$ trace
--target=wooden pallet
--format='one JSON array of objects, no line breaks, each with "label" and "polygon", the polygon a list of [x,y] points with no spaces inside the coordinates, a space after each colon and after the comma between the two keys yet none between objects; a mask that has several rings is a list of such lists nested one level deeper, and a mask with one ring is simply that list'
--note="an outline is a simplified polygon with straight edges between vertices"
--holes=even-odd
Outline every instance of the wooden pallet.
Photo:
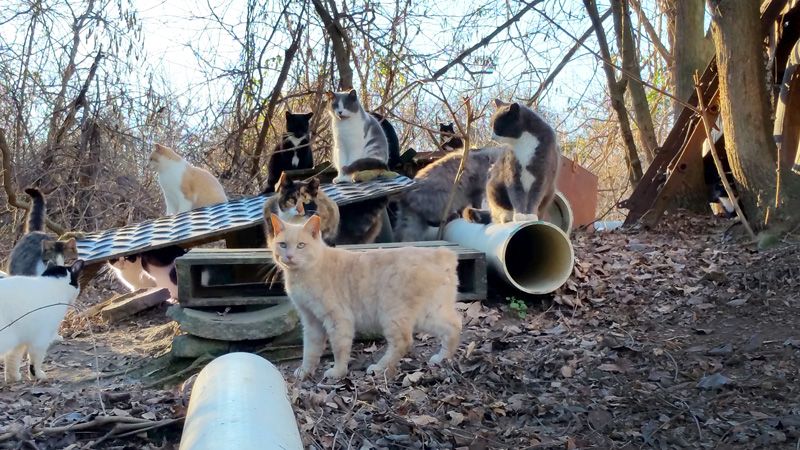
[{"label": "wooden pallet", "polygon": [[[197,308],[259,305],[276,305],[286,301],[287,297],[279,280],[270,287],[264,281],[267,273],[274,267],[271,252],[266,249],[223,249],[197,248],[176,260],[176,267],[178,275],[178,297],[182,307]],[[482,252],[445,241],[415,242],[371,244],[338,246],[349,250],[364,251],[380,248],[394,248],[406,246],[423,247],[447,247],[458,254],[459,301],[471,301],[486,299],[486,260]],[[212,268],[216,279],[206,287],[201,284],[201,273],[205,267]]]}]

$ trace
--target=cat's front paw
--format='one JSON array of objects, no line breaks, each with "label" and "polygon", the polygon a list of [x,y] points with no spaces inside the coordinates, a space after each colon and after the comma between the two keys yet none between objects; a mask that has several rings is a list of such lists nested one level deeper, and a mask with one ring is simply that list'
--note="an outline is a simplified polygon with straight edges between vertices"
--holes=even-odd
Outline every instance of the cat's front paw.
[{"label": "cat's front paw", "polygon": [[310,377],[314,372],[314,368],[302,365],[294,371],[294,375],[296,379],[301,381],[306,379]]},{"label": "cat's front paw", "polygon": [[335,366],[326,370],[323,375],[324,379],[331,380],[337,380],[342,378],[346,376],[347,372],[347,368],[337,367]]},{"label": "cat's front paw", "polygon": [[368,375],[382,375],[386,369],[387,368],[379,364],[372,364],[367,368],[366,373]]},{"label": "cat's front paw", "polygon": [[467,221],[473,223],[480,223],[480,216],[475,208],[470,207],[466,207],[462,212],[462,218]]},{"label": "cat's front paw", "polygon": [[333,179],[333,183],[335,184],[344,183],[352,183],[352,179],[350,175],[340,175]]},{"label": "cat's front paw", "polygon": [[513,216],[513,221],[516,222],[537,221],[539,220],[537,214],[527,214],[517,213],[515,212]]},{"label": "cat's front paw", "polygon": [[8,384],[12,384],[18,382],[20,382],[22,378],[18,371],[16,372],[18,373],[13,373],[9,371],[6,371],[5,376],[5,383]]},{"label": "cat's front paw", "polygon": [[437,353],[432,356],[429,360],[429,364],[435,366],[437,366],[441,364],[446,358],[446,356],[439,353]]}]

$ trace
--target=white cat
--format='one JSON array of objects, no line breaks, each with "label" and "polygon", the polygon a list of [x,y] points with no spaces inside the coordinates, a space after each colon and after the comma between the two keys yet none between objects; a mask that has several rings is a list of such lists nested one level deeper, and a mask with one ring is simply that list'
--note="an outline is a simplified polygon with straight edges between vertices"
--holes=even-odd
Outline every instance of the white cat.
[{"label": "white cat", "polygon": [[41,276],[11,276],[0,280],[0,354],[4,355],[5,379],[6,383],[20,381],[21,377],[19,371],[23,355],[27,352],[32,366],[32,375],[41,381],[47,378],[42,366],[48,347],[57,337],[58,328],[68,309],[80,292],[78,279],[84,265],[83,260],[78,260],[67,268],[50,263]]},{"label": "white cat", "polygon": [[150,156],[148,166],[158,173],[158,180],[165,198],[167,216],[172,215],[202,207],[227,202],[227,197],[221,184],[209,171],[192,165],[173,150],[160,144],[155,144],[155,148]]}]

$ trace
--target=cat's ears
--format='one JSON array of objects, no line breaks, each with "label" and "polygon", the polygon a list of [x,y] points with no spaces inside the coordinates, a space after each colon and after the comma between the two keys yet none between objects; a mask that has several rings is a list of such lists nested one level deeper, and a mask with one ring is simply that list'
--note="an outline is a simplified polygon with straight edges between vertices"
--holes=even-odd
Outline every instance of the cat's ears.
[{"label": "cat's ears", "polygon": [[277,215],[271,212],[270,217],[270,221],[271,225],[270,230],[271,237],[275,237],[285,229],[285,225]]},{"label": "cat's ears", "polygon": [[494,99],[494,104],[496,109],[497,107],[498,109],[502,107],[509,106],[509,110],[513,113],[517,113],[518,112],[520,107],[518,103],[514,102],[515,103],[511,103],[505,102],[499,99]]},{"label": "cat's ears", "polygon": [[77,251],[77,242],[75,238],[71,238],[66,241],[65,242],[67,247],[71,249],[73,249]]},{"label": "cat's ears", "polygon": [[285,116],[287,119],[291,116],[303,116],[307,119],[310,119],[314,114],[313,112],[303,113],[292,113],[288,108],[285,112]]},{"label": "cat's ears", "polygon": [[318,239],[320,235],[321,221],[320,216],[315,214],[307,220],[303,227],[305,231],[311,234],[314,239]]},{"label": "cat's ears", "polygon": [[316,177],[312,177],[307,183],[307,191],[310,195],[315,196],[317,195],[319,189],[320,183],[320,179]]},{"label": "cat's ears", "polygon": [[325,94],[326,99],[330,102],[333,102],[335,98],[335,96],[333,92],[331,91],[326,91]]},{"label": "cat's ears", "polygon": [[81,272],[83,271],[85,264],[84,260],[80,259],[78,259],[71,265],[69,270],[72,275],[77,275]]},{"label": "cat's ears", "polygon": [[287,188],[293,184],[293,181],[287,176],[286,176],[285,172],[281,172],[281,174],[278,181],[275,186],[275,191],[279,193],[282,191],[280,190]]},{"label": "cat's ears", "polygon": [[351,99],[357,99],[357,94],[356,90],[351,88],[348,93],[348,97]]}]

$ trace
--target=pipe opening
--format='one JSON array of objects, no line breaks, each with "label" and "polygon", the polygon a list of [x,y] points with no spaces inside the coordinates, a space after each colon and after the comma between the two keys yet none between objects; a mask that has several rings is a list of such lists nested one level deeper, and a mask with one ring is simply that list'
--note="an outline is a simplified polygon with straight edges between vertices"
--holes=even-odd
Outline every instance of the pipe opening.
[{"label": "pipe opening", "polygon": [[508,278],[518,289],[531,294],[542,294],[551,292],[559,288],[570,276],[573,270],[574,256],[572,248],[568,238],[555,226],[540,222],[532,222],[517,230],[510,238],[504,250],[505,266]]}]

